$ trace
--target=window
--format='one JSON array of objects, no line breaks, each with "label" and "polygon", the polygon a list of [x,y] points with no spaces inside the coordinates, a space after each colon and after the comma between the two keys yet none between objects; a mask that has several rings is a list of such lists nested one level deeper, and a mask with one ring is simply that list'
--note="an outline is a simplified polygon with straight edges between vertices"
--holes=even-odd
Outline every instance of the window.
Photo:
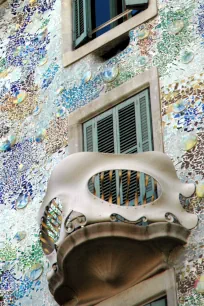
[{"label": "window", "polygon": [[[145,90],[127,100],[120,104],[83,124],[84,142],[84,151],[91,151],[108,153],[125,154],[130,154],[154,150],[153,149],[152,125],[150,103],[149,94],[149,90],[145,88]],[[124,205],[126,200],[127,190],[128,187],[128,200],[130,205],[134,205],[135,193],[136,189],[139,196],[138,205],[143,204],[143,200],[145,196],[147,203],[152,201],[152,196],[156,197],[153,179],[149,179],[147,186],[145,188],[145,179],[144,174],[140,174],[139,183],[137,185],[137,176],[136,172],[132,172],[130,180],[130,187],[127,186],[127,170],[122,170],[122,190],[119,192],[119,174],[117,169],[113,173],[113,178],[111,186],[111,193],[113,197],[112,202],[117,204],[117,196],[120,192],[120,197],[122,201],[120,205]],[[110,185],[106,185],[101,188],[98,181],[97,194],[100,198],[102,188],[105,195],[105,199],[107,202],[110,191]],[[109,171],[104,173],[105,177],[105,182],[109,175]]]},{"label": "window", "polygon": [[153,150],[152,135],[151,112],[150,107],[149,90],[147,89],[130,98],[122,103],[98,116],[88,121],[83,125],[84,131],[84,151],[91,151],[109,153],[123,154],[144,152]]},{"label": "window", "polygon": [[90,53],[94,52],[95,54],[104,56],[104,54],[110,51],[113,47],[117,47],[121,48],[121,44],[128,42],[129,36],[129,31],[157,15],[157,0],[62,0],[62,8],[61,12],[62,16],[62,29],[63,51],[63,63],[65,67],[77,61]]},{"label": "window", "polygon": [[148,0],[136,0],[132,1],[124,0],[73,0],[73,40],[74,48],[78,47],[87,42],[103,34],[118,25],[125,21],[134,16],[143,10],[148,7]]},{"label": "window", "polygon": [[176,284],[175,273],[173,269],[170,269],[156,275],[139,283],[134,286],[127,289],[120,293],[113,296],[108,299],[101,302],[96,306],[139,306],[176,306],[179,304],[177,303]]},{"label": "window", "polygon": [[154,150],[163,152],[163,144],[161,122],[161,118],[160,99],[159,90],[158,73],[157,68],[153,67],[152,68],[134,77],[128,81],[109,92],[102,95],[98,98],[90,102],[86,105],[80,108],[69,114],[68,128],[69,132],[69,153],[72,154],[78,152],[84,151],[83,134],[83,124],[107,111],[140,92],[145,89],[149,88],[149,101],[151,105],[150,109],[151,111],[152,131],[152,135],[153,146]]},{"label": "window", "polygon": [[146,306],[167,306],[167,298],[165,297],[161,298],[160,299],[145,305]]}]

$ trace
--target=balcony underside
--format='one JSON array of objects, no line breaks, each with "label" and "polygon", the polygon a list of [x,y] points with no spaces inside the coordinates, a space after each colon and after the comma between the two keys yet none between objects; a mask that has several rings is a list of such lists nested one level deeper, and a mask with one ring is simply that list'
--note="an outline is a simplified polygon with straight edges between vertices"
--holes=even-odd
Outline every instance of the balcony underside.
[{"label": "balcony underside", "polygon": [[57,254],[57,261],[58,269],[49,280],[49,288],[55,299],[61,305],[74,305],[87,306],[94,305],[146,279],[159,272],[168,268],[167,259],[169,252],[175,247],[186,243],[190,231],[177,224],[167,223],[155,223],[145,227],[137,226],[130,224],[106,222],[87,226],[78,230],[67,237],[59,247]]}]

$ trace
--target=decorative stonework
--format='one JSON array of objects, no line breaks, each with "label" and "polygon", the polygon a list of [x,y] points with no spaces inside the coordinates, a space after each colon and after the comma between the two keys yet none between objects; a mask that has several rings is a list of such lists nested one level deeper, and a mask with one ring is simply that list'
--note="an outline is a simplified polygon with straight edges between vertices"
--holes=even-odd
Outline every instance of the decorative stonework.
[{"label": "decorative stonework", "polygon": [[[34,302],[38,306],[56,306],[48,290],[46,275],[49,265],[43,254],[38,235],[39,228],[36,219],[40,205],[45,193],[48,179],[55,165],[68,155],[69,147],[67,121],[62,115],[59,126],[56,122],[61,109],[66,110],[65,117],[70,113],[123,83],[153,66],[158,68],[160,77],[162,118],[163,122],[163,136],[165,152],[171,157],[180,180],[184,183],[193,183],[197,185],[203,181],[204,166],[203,157],[203,121],[204,123],[203,84],[204,77],[202,66],[204,61],[203,50],[203,0],[157,0],[158,16],[130,31],[130,45],[107,62],[90,55],[66,69],[63,69],[61,47],[62,42],[61,31],[61,0],[43,1],[16,1],[12,0],[3,2],[0,8],[0,138],[15,135],[18,141],[6,151],[0,153],[0,208],[1,212],[0,253],[0,275],[1,279],[0,290],[4,297],[4,302],[13,305],[28,306]],[[179,306],[199,306],[203,304],[203,295],[197,291],[194,285],[203,272],[203,219],[202,215],[204,200],[194,194],[191,198],[182,200],[182,204],[188,212],[195,213],[199,219],[198,225],[192,230],[187,245],[176,254],[170,265],[176,268]],[[190,151],[183,151],[180,141],[184,134],[194,132],[197,136],[197,143]],[[104,68],[119,65],[120,73],[113,82],[104,84],[103,77]],[[29,276],[30,267],[38,262],[44,266],[43,273],[38,280],[32,280]],[[22,209],[16,209],[16,202],[21,194],[30,196],[30,203]],[[184,26],[177,34],[169,33],[169,24],[181,19]],[[169,107],[181,100],[187,102],[185,109],[178,113]],[[38,129],[46,129],[47,135],[42,142],[36,143],[35,139]],[[27,97],[19,104],[13,103],[20,91],[26,91]],[[16,241],[15,234],[23,231],[27,233],[25,239]],[[82,81],[86,71],[91,71],[91,79],[87,82]],[[144,65],[138,65],[138,58],[145,57]],[[44,65],[38,65],[44,61]]]}]

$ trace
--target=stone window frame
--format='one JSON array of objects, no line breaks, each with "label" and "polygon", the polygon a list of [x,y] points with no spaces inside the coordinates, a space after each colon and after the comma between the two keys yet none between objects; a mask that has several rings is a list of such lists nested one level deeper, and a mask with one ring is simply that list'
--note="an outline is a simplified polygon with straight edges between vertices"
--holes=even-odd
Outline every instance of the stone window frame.
[{"label": "stone window frame", "polygon": [[61,16],[62,22],[62,43],[63,63],[64,67],[68,66],[79,60],[89,54],[95,51],[100,49],[100,52],[108,44],[114,44],[128,36],[129,31],[151,19],[156,16],[158,12],[156,0],[149,0],[149,4],[148,8],[140,13],[100,36],[94,39],[82,46],[76,49],[73,49],[72,26],[72,0],[62,0]]},{"label": "stone window frame", "polygon": [[167,296],[167,302],[168,306],[178,306],[177,297],[176,282],[175,273],[174,269],[169,269],[146,280],[145,280],[138,284],[104,301],[100,302],[97,306],[116,306],[114,305],[121,306],[125,305],[128,306],[142,306],[152,302],[164,296]]},{"label": "stone window frame", "polygon": [[80,108],[69,114],[68,122],[69,144],[69,154],[71,154],[83,151],[83,123],[97,116],[120,103],[135,95],[145,89],[149,87],[151,108],[152,120],[153,140],[154,150],[162,152],[164,151],[162,134],[161,111],[159,81],[158,71],[156,67],[152,67],[151,69],[147,70],[140,74],[130,79],[130,80],[115,88],[109,92],[102,94],[96,99],[92,101],[86,105]]}]

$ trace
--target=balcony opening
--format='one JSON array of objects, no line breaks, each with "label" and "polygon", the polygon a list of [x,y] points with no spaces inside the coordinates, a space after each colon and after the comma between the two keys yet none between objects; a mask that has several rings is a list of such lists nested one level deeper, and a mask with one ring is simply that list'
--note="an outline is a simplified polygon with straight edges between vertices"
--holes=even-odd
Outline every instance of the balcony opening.
[{"label": "balcony opening", "polygon": [[112,204],[115,204],[123,206],[136,206],[146,204],[152,202],[158,198],[158,192],[157,190],[158,182],[153,178],[147,174],[142,173],[138,171],[124,170],[114,170],[104,171],[97,174],[91,177],[88,184],[89,191],[93,194],[99,198]]},{"label": "balcony opening", "polygon": [[62,205],[60,199],[56,198],[54,198],[46,207],[43,217],[41,218],[40,233],[40,239],[43,250],[46,255],[48,255],[52,253],[56,248],[56,243],[58,240],[60,235],[60,231],[62,223]]}]

